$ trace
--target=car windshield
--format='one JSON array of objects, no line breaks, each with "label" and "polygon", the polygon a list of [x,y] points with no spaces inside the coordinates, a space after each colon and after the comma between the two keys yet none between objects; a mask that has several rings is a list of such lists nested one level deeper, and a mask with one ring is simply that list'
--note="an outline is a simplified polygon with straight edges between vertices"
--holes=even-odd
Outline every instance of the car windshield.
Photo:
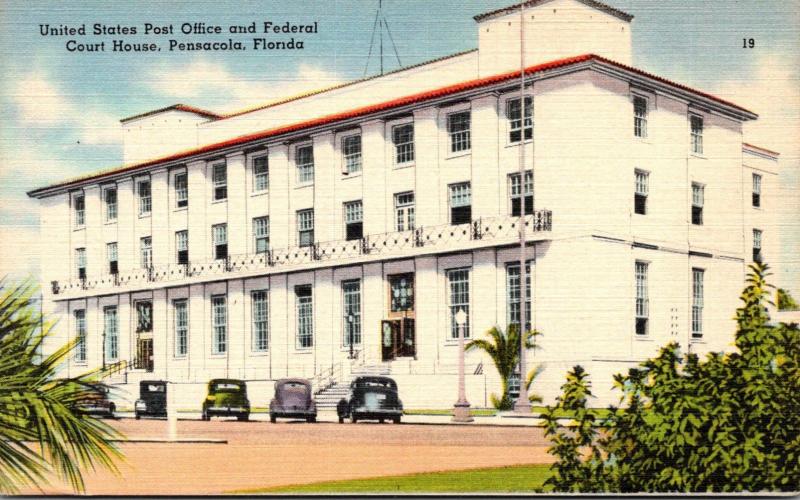
[{"label": "car windshield", "polygon": [[224,383],[217,383],[212,386],[212,392],[240,392],[243,388],[237,383],[226,382]]},{"label": "car windshield", "polygon": [[145,389],[148,392],[152,392],[156,393],[165,392],[166,387],[165,385],[155,384],[148,384]]},{"label": "car windshield", "polygon": [[389,380],[371,379],[365,379],[357,381],[356,385],[360,387],[372,387],[391,388],[395,387],[393,382]]}]

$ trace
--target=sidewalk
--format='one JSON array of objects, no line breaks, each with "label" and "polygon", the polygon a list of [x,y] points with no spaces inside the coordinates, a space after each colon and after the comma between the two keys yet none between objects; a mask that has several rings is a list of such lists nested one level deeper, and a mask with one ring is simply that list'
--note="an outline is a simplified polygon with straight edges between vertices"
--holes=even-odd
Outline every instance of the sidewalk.
[{"label": "sidewalk", "polygon": [[[428,414],[403,415],[402,422],[407,424],[430,425],[496,426],[519,426],[540,427],[544,425],[543,419],[534,414],[527,416],[518,415],[511,412],[501,412],[495,415],[489,416],[478,415],[473,417],[475,421],[468,423],[457,423],[451,421],[452,415]],[[334,410],[318,411],[317,422],[338,423],[338,417]],[[179,411],[178,418],[182,420],[201,420],[201,412],[187,412]],[[269,413],[250,413],[250,421],[269,422]],[[123,418],[134,418],[133,412],[117,412],[117,416]],[[563,419],[562,423],[567,423],[570,419]],[[350,424],[350,420],[345,420],[345,424]]]}]

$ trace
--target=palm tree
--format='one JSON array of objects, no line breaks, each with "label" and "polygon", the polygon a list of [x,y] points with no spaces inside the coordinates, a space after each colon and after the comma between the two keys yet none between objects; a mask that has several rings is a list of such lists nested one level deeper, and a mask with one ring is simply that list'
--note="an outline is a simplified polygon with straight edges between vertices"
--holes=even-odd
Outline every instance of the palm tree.
[{"label": "palm tree", "polygon": [[[501,378],[502,389],[501,398],[491,393],[490,398],[494,407],[500,410],[507,410],[512,408],[513,402],[509,394],[509,382],[516,372],[519,362],[519,352],[520,340],[517,325],[513,324],[507,328],[506,332],[496,326],[485,332],[489,339],[476,339],[471,341],[466,345],[465,350],[480,349],[486,352],[491,358],[496,367]],[[540,333],[534,330],[526,332],[526,347],[533,350],[537,347],[535,340]],[[541,369],[536,369],[528,375],[526,382],[528,388]]]},{"label": "palm tree", "polygon": [[26,282],[9,288],[0,279],[0,494],[17,494],[23,486],[41,488],[52,474],[69,483],[77,493],[85,490],[82,470],[101,466],[117,472],[113,459],[122,457],[113,440],[122,437],[112,427],[81,412],[78,403],[97,394],[104,386],[99,380],[104,374],[98,371],[72,378],[59,378],[58,374],[65,359],[75,346],[75,342],[69,343],[44,358],[40,353],[44,340],[50,335],[51,327],[30,304],[35,288]]}]

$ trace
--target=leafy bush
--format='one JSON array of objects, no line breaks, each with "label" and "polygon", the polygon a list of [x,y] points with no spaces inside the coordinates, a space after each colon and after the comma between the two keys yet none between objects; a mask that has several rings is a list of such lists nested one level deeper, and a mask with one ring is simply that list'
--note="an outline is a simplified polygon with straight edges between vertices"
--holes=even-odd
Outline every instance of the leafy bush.
[{"label": "leafy bush", "polygon": [[[594,417],[585,410],[589,387],[582,368],[578,366],[570,373],[555,407],[546,411],[547,433],[553,445],[548,451],[559,459],[552,467],[554,475],[545,486],[551,490],[579,492],[719,492],[800,491],[800,330],[796,324],[770,325],[766,306],[772,286],[766,282],[768,267],[764,264],[754,264],[748,276],[748,283],[741,296],[742,306],[736,311],[737,329],[735,339],[736,353],[710,353],[703,361],[693,354],[682,355],[676,343],[663,347],[658,356],[615,378],[615,387],[622,391],[621,408],[613,411],[599,424],[603,429],[601,436],[592,425]],[[555,413],[559,408],[575,411],[575,430],[559,428],[555,422]]]}]

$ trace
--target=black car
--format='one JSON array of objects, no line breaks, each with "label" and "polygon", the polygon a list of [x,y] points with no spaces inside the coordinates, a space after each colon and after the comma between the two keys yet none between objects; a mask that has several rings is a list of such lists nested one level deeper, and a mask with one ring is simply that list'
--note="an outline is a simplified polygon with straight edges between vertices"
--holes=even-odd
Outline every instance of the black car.
[{"label": "black car", "polygon": [[202,420],[209,420],[213,416],[235,416],[241,421],[248,421],[250,413],[250,403],[247,396],[247,387],[245,382],[241,380],[231,379],[213,379],[208,384],[208,394],[202,405]]},{"label": "black car", "polygon": [[167,417],[167,383],[164,381],[140,381],[140,397],[135,403],[135,418],[139,420],[142,416],[161,417]]},{"label": "black car", "polygon": [[78,402],[78,408],[83,412],[90,415],[110,418],[114,418],[114,413],[116,409],[115,404],[110,401],[108,388],[104,386],[98,386],[95,392],[89,394]]},{"label": "black car", "polygon": [[354,424],[359,420],[377,420],[381,423],[385,420],[391,420],[395,423],[400,423],[403,412],[403,407],[398,395],[397,383],[389,377],[375,376],[361,376],[356,378],[351,382],[349,399],[341,399],[337,406],[337,411],[339,423],[343,423],[345,418],[350,418]]},{"label": "black car", "polygon": [[277,417],[288,418],[302,418],[311,423],[316,421],[317,413],[316,404],[312,396],[312,385],[308,380],[296,378],[279,379],[275,384],[275,390],[274,397],[270,403],[270,421],[275,424]]}]

